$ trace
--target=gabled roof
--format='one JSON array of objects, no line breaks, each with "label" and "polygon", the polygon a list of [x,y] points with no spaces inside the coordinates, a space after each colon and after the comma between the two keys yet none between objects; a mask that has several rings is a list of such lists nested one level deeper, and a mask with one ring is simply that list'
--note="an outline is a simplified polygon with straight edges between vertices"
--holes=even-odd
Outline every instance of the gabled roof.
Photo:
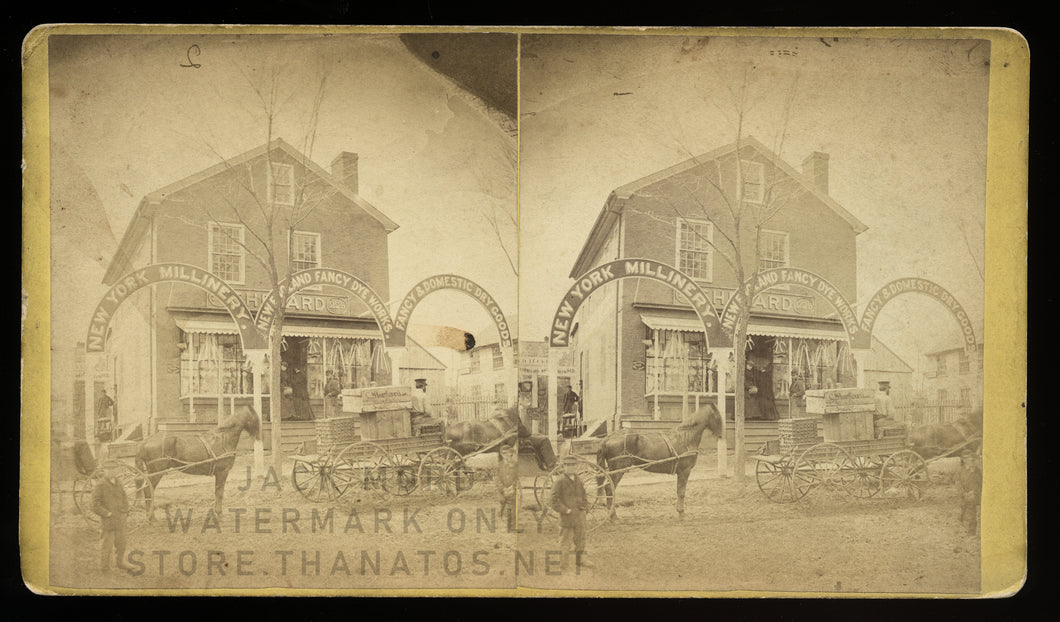
[{"label": "gabled roof", "polygon": [[865,365],[865,370],[911,373],[915,370],[908,364],[888,346],[876,337],[872,335],[871,340],[871,349]]},{"label": "gabled roof", "polygon": [[171,195],[200,183],[212,177],[228,172],[233,168],[263,156],[270,151],[278,150],[285,153],[320,178],[335,188],[338,193],[359,207],[381,224],[387,233],[391,233],[399,227],[396,223],[325,170],[289,144],[281,138],[276,138],[270,142],[214,165],[148,194],[142,199],[124,235],[104,277],[104,283],[110,284],[123,273],[140,238],[146,231],[151,208],[160,204]]},{"label": "gabled roof", "polygon": [[647,187],[707,163],[715,161],[737,151],[737,144],[741,149],[750,147],[761,153],[780,170],[803,186],[806,190],[836,213],[858,234],[866,231],[868,227],[832,198],[815,187],[812,183],[808,183],[804,176],[753,137],[749,136],[740,141],[729,144],[704,154],[693,157],[672,166],[619,187],[611,192],[570,273],[570,278],[576,278],[593,266],[587,264],[623,209],[625,201]]}]

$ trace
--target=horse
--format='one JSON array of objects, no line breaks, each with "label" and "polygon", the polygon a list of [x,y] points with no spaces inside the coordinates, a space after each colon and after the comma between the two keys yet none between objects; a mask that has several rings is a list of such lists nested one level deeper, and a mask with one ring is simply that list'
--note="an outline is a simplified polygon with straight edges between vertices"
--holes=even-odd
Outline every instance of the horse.
[{"label": "horse", "polygon": [[[489,452],[497,452],[502,444],[516,446],[517,439],[528,442],[533,447],[540,466],[549,471],[555,466],[556,460],[555,453],[547,436],[531,434],[520,419],[518,405],[506,408],[498,408],[490,419],[484,420],[461,421],[446,427],[445,434],[445,442],[463,456],[467,456],[493,444]],[[511,435],[510,439],[498,443],[505,435]]]},{"label": "horse", "polygon": [[611,520],[618,518],[613,504],[614,492],[624,475],[624,469],[639,467],[646,471],[654,473],[673,474],[677,475],[677,510],[680,519],[684,517],[684,497],[688,478],[697,461],[697,453],[704,431],[709,429],[717,439],[722,437],[722,419],[714,404],[707,404],[691,414],[677,426],[665,432],[641,432],[625,429],[614,432],[605,437],[596,454],[597,464],[611,475],[611,483],[598,482],[606,487]]},{"label": "horse", "polygon": [[907,446],[925,459],[928,459],[945,454],[956,447],[979,438],[982,431],[982,416],[980,412],[966,417],[962,417],[950,423],[929,424],[915,427],[909,430],[907,437]]},{"label": "horse", "polygon": [[215,500],[214,511],[220,518],[225,483],[235,460],[235,451],[242,433],[246,430],[255,441],[260,433],[258,413],[251,406],[240,406],[215,429],[207,433],[157,433],[149,436],[139,444],[135,460],[137,468],[147,474],[152,486],[145,487],[146,509],[150,520],[154,521],[153,492],[164,474],[171,469],[194,475],[214,476],[215,482]]}]

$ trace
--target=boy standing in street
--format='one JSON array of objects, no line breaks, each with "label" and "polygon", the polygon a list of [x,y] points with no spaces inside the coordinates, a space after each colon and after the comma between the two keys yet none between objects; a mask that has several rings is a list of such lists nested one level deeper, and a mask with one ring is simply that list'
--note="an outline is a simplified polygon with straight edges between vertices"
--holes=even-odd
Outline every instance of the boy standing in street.
[{"label": "boy standing in street", "polygon": [[126,538],[126,516],[129,511],[129,505],[124,488],[118,478],[117,463],[108,462],[103,465],[103,477],[92,489],[92,509],[101,519],[101,536],[100,567],[103,572],[109,572],[109,557],[113,548],[117,567],[124,570],[131,570],[135,568],[125,560]]},{"label": "boy standing in street", "polygon": [[560,537],[563,554],[562,568],[566,569],[568,565],[568,557],[572,544],[575,552],[576,567],[580,568],[592,568],[594,566],[585,559],[586,543],[586,515],[588,504],[585,488],[577,474],[578,457],[572,455],[566,455],[562,462],[561,476],[553,485],[551,498],[552,508],[559,514],[561,527]]},{"label": "boy standing in street", "polygon": [[975,536],[977,529],[982,481],[982,474],[976,454],[971,448],[961,451],[961,468],[957,476],[958,488],[961,499],[961,512],[960,519],[961,523],[967,526],[967,533]]},{"label": "boy standing in street", "polygon": [[514,532],[517,528],[517,506],[519,495],[518,464],[517,452],[512,445],[502,445],[500,449],[500,463],[498,469],[498,483],[502,517],[506,517],[509,532]]}]

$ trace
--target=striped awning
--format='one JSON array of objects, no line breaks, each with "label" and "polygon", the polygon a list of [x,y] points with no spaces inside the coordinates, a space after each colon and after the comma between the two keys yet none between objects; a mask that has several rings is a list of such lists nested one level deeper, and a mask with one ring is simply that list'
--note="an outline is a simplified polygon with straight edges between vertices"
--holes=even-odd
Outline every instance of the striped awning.
[{"label": "striped awning", "polygon": [[[376,330],[315,325],[311,322],[303,319],[289,319],[284,322],[283,336],[300,337],[318,337],[368,339],[382,339],[381,333]],[[188,333],[215,334],[238,334],[237,327],[231,318],[220,316],[206,315],[176,316],[174,320],[180,329]]]},{"label": "striped awning", "polygon": [[793,326],[786,326],[764,323],[752,319],[748,324],[748,334],[758,336],[785,337],[827,340],[846,340],[848,336],[841,326],[829,327],[823,327],[819,325],[813,327]]},{"label": "striped awning", "polygon": [[[847,334],[841,326],[837,324],[833,326],[821,321],[814,322],[810,325],[799,325],[794,321],[779,320],[771,322],[758,318],[752,317],[749,322],[747,331],[749,335],[777,337],[789,337],[809,339],[834,340],[847,340]],[[697,317],[673,317],[647,313],[640,313],[641,321],[650,328],[660,330],[670,330],[684,332],[704,332],[704,325]]]},{"label": "striped awning", "polygon": [[697,318],[684,318],[664,316],[646,313],[642,313],[640,316],[644,324],[650,328],[660,330],[670,330],[686,332],[704,332],[704,323]]}]

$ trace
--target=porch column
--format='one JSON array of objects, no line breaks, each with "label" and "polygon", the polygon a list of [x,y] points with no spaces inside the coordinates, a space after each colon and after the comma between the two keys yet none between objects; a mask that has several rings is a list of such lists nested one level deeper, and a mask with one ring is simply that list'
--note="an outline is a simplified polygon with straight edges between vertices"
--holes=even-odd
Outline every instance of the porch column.
[{"label": "porch column", "polygon": [[865,388],[865,378],[864,369],[870,350],[858,349],[852,349],[851,352],[854,358],[856,365],[856,386],[859,388]]},{"label": "porch column", "polygon": [[716,363],[718,380],[716,389],[717,401],[717,406],[722,422],[722,436],[717,442],[717,471],[723,477],[728,477],[727,456],[727,442],[726,438],[727,430],[727,382],[726,377],[729,370],[729,354],[733,351],[728,348],[715,348],[710,350]]},{"label": "porch column", "polygon": [[518,394],[518,383],[520,379],[516,346],[513,343],[513,347],[501,347],[503,360],[503,366],[505,378],[506,400],[506,406],[511,406],[517,404]]},{"label": "porch column", "polygon": [[258,417],[259,433],[254,442],[254,471],[263,476],[265,472],[263,441],[263,415],[262,391],[265,375],[265,358],[268,350],[261,349],[259,350],[248,350],[244,351],[245,356],[251,365],[253,377],[253,406]]},{"label": "porch column", "polygon": [[557,443],[558,413],[558,402],[556,393],[558,372],[558,364],[562,351],[558,348],[548,347],[547,393],[548,417],[548,429],[546,432],[552,445],[558,449]]},{"label": "porch column", "polygon": [[84,361],[84,394],[85,406],[84,410],[85,424],[85,439],[90,445],[96,443],[95,434],[95,417],[96,399],[94,387],[95,373],[101,354],[85,352]]}]

